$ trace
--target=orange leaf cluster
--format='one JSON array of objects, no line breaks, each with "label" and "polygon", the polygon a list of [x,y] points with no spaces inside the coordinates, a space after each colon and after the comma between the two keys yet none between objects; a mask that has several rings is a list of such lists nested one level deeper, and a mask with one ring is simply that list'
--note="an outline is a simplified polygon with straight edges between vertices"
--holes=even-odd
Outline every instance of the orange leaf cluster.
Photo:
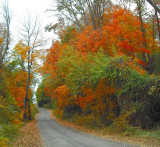
[{"label": "orange leaf cluster", "polygon": [[[26,91],[27,74],[27,73],[21,70],[22,71],[16,72],[8,79],[10,82],[10,87],[9,89],[11,94],[15,99],[17,105],[22,109],[23,109],[23,103]],[[31,97],[31,89],[29,89],[29,97]],[[31,77],[32,79],[32,76]]]}]

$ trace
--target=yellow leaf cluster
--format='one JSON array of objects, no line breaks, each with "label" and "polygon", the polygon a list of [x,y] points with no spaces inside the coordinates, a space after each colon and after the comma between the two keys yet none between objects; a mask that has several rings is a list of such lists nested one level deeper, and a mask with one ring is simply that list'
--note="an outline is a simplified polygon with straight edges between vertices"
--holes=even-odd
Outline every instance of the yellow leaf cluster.
[{"label": "yellow leaf cluster", "polygon": [[0,46],[3,42],[3,38],[0,38]]},{"label": "yellow leaf cluster", "polygon": [[26,58],[27,53],[30,48],[30,47],[24,45],[22,41],[20,41],[14,48],[15,51],[19,54],[20,54],[22,59],[25,60]]}]

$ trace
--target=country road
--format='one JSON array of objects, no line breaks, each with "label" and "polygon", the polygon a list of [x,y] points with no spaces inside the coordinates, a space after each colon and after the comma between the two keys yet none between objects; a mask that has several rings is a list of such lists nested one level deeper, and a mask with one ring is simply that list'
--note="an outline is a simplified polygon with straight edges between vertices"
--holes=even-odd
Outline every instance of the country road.
[{"label": "country road", "polygon": [[38,127],[40,131],[41,135],[46,147],[135,147],[135,146],[118,142],[116,142],[98,137],[93,136],[85,133],[79,132],[70,128],[66,127],[63,126],[57,123],[57,121],[50,118],[50,114],[46,109],[40,108],[39,109],[40,113],[38,117],[37,116]]}]

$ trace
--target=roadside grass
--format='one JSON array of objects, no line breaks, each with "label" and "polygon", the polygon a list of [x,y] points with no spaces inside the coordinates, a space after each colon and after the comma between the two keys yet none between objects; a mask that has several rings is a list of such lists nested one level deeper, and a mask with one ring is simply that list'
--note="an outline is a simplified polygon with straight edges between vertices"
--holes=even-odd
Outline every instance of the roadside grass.
[{"label": "roadside grass", "polygon": [[154,131],[156,130],[152,130],[144,131],[139,129],[135,131],[135,136],[139,136],[147,138],[158,139],[160,139],[160,130]]}]

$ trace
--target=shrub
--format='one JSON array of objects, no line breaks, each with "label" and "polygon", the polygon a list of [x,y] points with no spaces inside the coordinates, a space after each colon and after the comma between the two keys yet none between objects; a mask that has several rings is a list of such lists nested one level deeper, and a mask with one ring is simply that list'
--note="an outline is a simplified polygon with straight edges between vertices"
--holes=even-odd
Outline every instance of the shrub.
[{"label": "shrub", "polygon": [[15,125],[11,124],[6,124],[8,125],[5,124],[3,125],[2,126],[0,137],[1,136],[5,137],[3,138],[8,138],[9,140],[15,138],[18,134],[18,130],[20,126]]},{"label": "shrub", "polygon": [[102,128],[104,125],[100,120],[96,118],[92,115],[87,115],[89,116],[82,116],[78,117],[77,121],[75,121],[79,124],[88,128],[94,128],[95,129]]},{"label": "shrub", "polygon": [[137,73],[133,72],[131,73],[126,82],[123,86],[122,89],[119,94],[118,99],[118,103],[121,109],[121,111],[124,109],[126,104],[130,106],[130,107],[135,106],[136,110],[136,111],[131,114],[130,119],[130,123],[137,126],[141,126],[143,128],[151,128],[153,127],[155,123],[160,122],[160,106],[159,108],[160,102],[160,79],[157,77],[151,77],[148,75],[141,75]]},{"label": "shrub", "polygon": [[35,119],[35,115],[38,113],[38,108],[36,104],[31,104],[31,119],[34,120]]},{"label": "shrub", "polygon": [[62,117],[64,119],[69,119],[73,117],[75,113],[80,115],[81,110],[80,106],[77,105],[73,103],[72,103],[68,105],[67,105],[64,109]]}]

